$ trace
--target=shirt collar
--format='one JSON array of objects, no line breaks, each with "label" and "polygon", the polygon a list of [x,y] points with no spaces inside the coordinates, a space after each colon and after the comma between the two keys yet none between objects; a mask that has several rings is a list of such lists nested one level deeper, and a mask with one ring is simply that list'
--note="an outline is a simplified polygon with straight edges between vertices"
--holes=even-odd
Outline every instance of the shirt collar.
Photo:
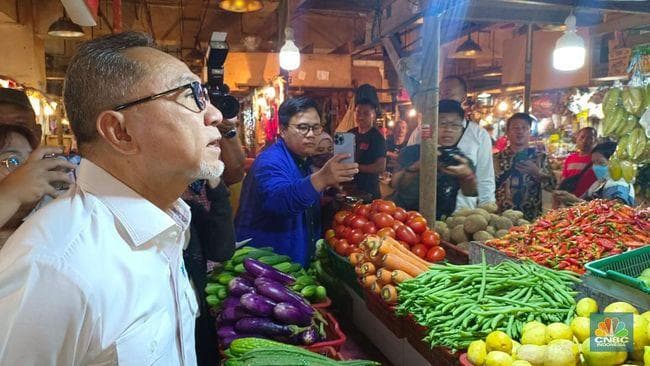
[{"label": "shirt collar", "polygon": [[137,247],[153,239],[163,233],[178,227],[181,231],[175,234],[180,235],[189,225],[191,214],[188,205],[179,198],[168,211],[163,211],[100,167],[88,160],[82,158],[77,174],[77,185],[80,189],[97,197],[113,214],[124,228],[129,237],[132,245]]}]

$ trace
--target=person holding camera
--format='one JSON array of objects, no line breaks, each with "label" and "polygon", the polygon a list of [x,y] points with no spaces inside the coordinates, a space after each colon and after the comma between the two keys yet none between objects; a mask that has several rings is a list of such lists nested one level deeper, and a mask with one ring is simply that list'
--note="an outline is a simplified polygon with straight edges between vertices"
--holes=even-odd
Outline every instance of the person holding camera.
[{"label": "person holding camera", "polygon": [[530,221],[542,215],[542,190],[552,191],[556,184],[556,179],[551,169],[546,155],[529,146],[530,131],[534,119],[527,113],[515,113],[507,121],[506,128],[509,144],[505,150],[494,155],[494,167],[496,174],[496,191],[497,201],[500,211],[511,209],[522,211],[525,219]]},{"label": "person holding camera", "polygon": [[329,159],[319,170],[312,172],[312,164],[309,157],[314,154],[316,146],[316,137],[323,132],[320,115],[316,103],[311,99],[304,96],[285,100],[279,107],[280,139],[258,156],[244,180],[239,208],[235,221],[237,240],[252,239],[251,245],[260,247],[272,246],[277,253],[290,256],[292,260],[306,267],[314,253],[316,240],[321,236],[320,223],[320,201],[322,193],[327,187],[337,187],[344,182],[350,182],[359,171],[357,163],[341,163],[350,156],[343,154],[338,154]]},{"label": "person holding camera", "polygon": [[35,120],[35,115],[30,102],[26,94],[20,90],[5,88],[0,88],[0,203],[0,247],[30,213],[41,199],[47,195],[55,197],[65,191],[56,188],[60,185],[66,186],[72,183],[68,175],[60,170],[67,169],[73,169],[74,165],[66,161],[58,159],[43,159],[46,155],[62,153],[61,148],[49,147],[39,148],[41,131]]},{"label": "person holding camera", "polygon": [[[436,202],[436,218],[440,219],[444,216],[450,216],[456,209],[457,195],[462,192],[467,197],[477,196],[477,179],[472,161],[457,147],[465,129],[463,118],[464,113],[460,104],[452,100],[440,100],[439,105],[438,130],[438,141],[439,145]],[[404,147],[400,153],[398,161],[402,169],[394,174],[390,184],[395,190],[391,199],[399,206],[409,210],[419,210],[420,148],[420,144]]]}]

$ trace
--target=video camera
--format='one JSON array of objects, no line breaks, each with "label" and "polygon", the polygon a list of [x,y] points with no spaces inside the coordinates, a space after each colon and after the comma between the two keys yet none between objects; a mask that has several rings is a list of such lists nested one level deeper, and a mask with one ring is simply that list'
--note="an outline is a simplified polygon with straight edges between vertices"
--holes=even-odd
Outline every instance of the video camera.
[{"label": "video camera", "polygon": [[208,85],[208,90],[211,104],[220,110],[225,119],[229,119],[237,116],[240,108],[238,100],[229,94],[230,89],[224,82],[224,65],[229,49],[226,39],[227,33],[223,32],[213,32],[210,41],[207,59]]}]

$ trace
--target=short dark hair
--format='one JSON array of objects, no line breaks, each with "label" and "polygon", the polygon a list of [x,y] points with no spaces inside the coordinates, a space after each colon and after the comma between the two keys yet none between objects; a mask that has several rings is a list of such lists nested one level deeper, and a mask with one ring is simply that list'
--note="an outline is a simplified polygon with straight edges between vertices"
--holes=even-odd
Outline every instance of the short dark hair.
[{"label": "short dark hair", "polygon": [[32,149],[34,149],[39,146],[32,143],[33,138],[33,132],[31,135],[28,130],[19,126],[11,125],[0,125],[0,149],[4,149],[8,142],[8,138],[10,133],[16,133],[22,135],[29,142]]},{"label": "short dark hair", "polygon": [[458,101],[445,99],[447,100],[439,100],[438,112],[439,114],[444,113],[451,113],[456,114],[462,118],[466,116],[461,104]]},{"label": "short dark hair", "polygon": [[460,83],[464,90],[464,94],[466,94],[468,89],[467,82],[460,76],[455,75],[451,75],[443,78],[442,81],[445,81],[456,80]]},{"label": "short dark hair", "polygon": [[136,32],[125,32],[96,38],[80,45],[67,70],[64,86],[64,102],[67,115],[79,146],[94,140],[98,137],[95,125],[95,120],[102,111],[111,109],[116,105],[127,102],[132,89],[148,75],[148,71],[145,65],[125,55],[124,51],[137,47],[154,47],[153,41],[147,34]]},{"label": "short dark hair", "polygon": [[299,113],[305,112],[310,109],[315,109],[320,119],[321,115],[317,103],[312,99],[308,97],[304,96],[289,98],[283,102],[280,106],[278,110],[279,122],[282,127],[287,127],[289,124],[291,118],[295,115]]},{"label": "short dark hair", "polygon": [[597,130],[593,127],[585,127],[581,129],[580,129],[576,135],[576,136],[582,132],[584,131],[588,131],[592,132],[596,137],[597,135]]},{"label": "short dark hair", "polygon": [[523,113],[519,112],[514,114],[509,118],[508,119],[506,123],[506,130],[509,129],[510,125],[513,120],[518,119],[525,121],[528,125],[530,127],[531,127],[534,120],[532,116],[527,113]]},{"label": "short dark hair", "polygon": [[605,158],[609,160],[609,158],[613,155],[616,150],[617,146],[617,143],[612,141],[607,141],[597,145],[594,148],[591,152],[591,154],[595,153],[597,152],[602,154]]}]

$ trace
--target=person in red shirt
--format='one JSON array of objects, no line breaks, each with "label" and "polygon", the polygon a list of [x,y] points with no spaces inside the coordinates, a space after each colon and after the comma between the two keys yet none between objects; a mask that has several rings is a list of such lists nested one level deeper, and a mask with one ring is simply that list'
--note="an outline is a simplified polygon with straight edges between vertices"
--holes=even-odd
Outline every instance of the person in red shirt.
[{"label": "person in red shirt", "polygon": [[577,132],[576,142],[577,151],[569,155],[564,162],[562,173],[562,179],[563,181],[570,177],[580,175],[575,183],[571,193],[579,197],[583,195],[592,184],[597,180],[591,168],[591,152],[595,146],[597,134],[596,130],[592,127],[586,127]]}]

